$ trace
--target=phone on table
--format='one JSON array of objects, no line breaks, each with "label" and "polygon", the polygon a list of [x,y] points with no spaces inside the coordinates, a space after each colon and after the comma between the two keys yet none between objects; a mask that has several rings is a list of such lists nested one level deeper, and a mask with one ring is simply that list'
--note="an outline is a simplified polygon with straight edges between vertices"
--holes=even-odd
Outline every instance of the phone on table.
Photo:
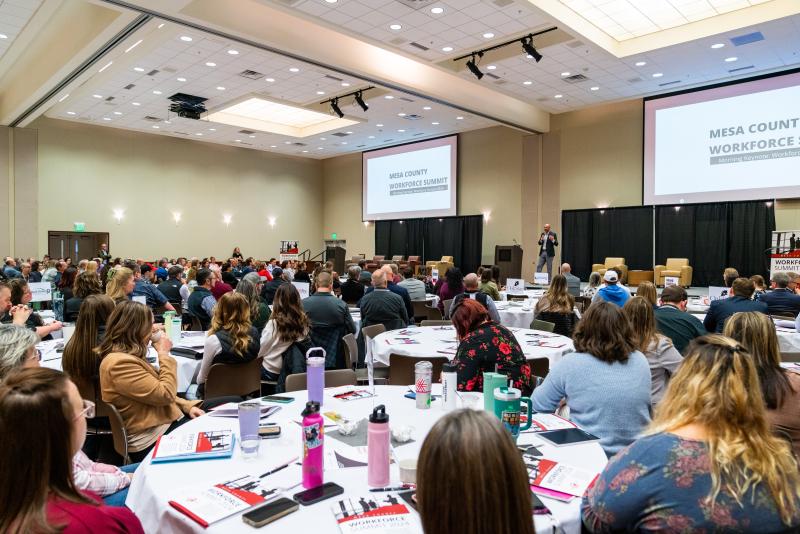
[{"label": "phone on table", "polygon": [[293,496],[293,499],[302,505],[307,506],[327,499],[334,496],[342,494],[345,490],[340,486],[332,482],[328,482],[320,486],[303,491],[298,493]]},{"label": "phone on table", "polygon": [[281,427],[276,425],[272,425],[270,426],[259,427],[258,435],[262,438],[270,439],[277,438],[281,435]]},{"label": "phone on table", "polygon": [[291,397],[272,395],[268,395],[261,398],[263,400],[268,402],[281,403],[287,404],[293,402],[294,402],[295,398]]},{"label": "phone on table", "polygon": [[249,525],[254,527],[259,528],[287,515],[291,514],[299,509],[299,504],[287,498],[281,498],[252,510],[242,515],[243,521]]}]

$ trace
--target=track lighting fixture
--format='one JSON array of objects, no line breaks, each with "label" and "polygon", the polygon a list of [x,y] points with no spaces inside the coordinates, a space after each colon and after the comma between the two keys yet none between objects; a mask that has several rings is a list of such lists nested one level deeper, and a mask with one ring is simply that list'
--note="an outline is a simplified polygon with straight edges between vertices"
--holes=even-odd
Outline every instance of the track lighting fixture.
[{"label": "track lighting fixture", "polygon": [[476,56],[479,58],[483,56],[483,52],[479,52],[476,54],[472,54],[471,59],[466,62],[466,66],[479,81],[484,75],[477,65]]},{"label": "track lighting fixture", "polygon": [[543,57],[542,54],[540,54],[532,43],[532,38],[523,38],[521,42],[524,52],[532,57],[537,63],[540,62]]},{"label": "track lighting fixture", "polygon": [[374,88],[374,86],[370,86],[365,88],[342,94],[320,102],[320,104],[329,104],[331,109],[339,118],[343,118],[344,114],[339,105],[339,101],[344,98],[351,96],[354,96],[354,102],[361,107],[362,110],[366,112],[369,108],[369,106],[365,101],[363,97],[364,92]]},{"label": "track lighting fixture", "polygon": [[330,106],[332,110],[339,118],[343,118],[344,114],[341,110],[338,105],[338,98],[335,98],[330,101]]},{"label": "track lighting fixture", "polygon": [[369,108],[368,104],[363,100],[362,91],[358,91],[355,95],[354,98],[356,103],[361,107],[364,112],[366,112]]},{"label": "track lighting fixture", "polygon": [[514,44],[521,44],[524,52],[538,63],[542,60],[543,56],[537,49],[533,43],[534,37],[556,30],[557,26],[546,29],[507,41],[484,49],[473,51],[467,54],[454,58],[453,61],[461,61],[467,59],[466,66],[473,75],[479,80],[483,78],[484,74],[478,67],[478,60],[483,57],[485,53]]}]

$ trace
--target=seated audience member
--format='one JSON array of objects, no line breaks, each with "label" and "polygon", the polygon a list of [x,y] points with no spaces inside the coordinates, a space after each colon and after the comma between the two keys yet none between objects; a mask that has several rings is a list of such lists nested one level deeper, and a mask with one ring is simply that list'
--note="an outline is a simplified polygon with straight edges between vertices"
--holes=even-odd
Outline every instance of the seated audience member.
[{"label": "seated audience member", "polygon": [[800,474],[787,442],[770,432],[757,372],[750,354],[737,342],[719,335],[707,335],[692,342],[645,436],[638,439],[609,462],[596,482],[583,497],[583,524],[591,532],[796,532],[800,523]]},{"label": "seated audience member", "polygon": [[582,290],[582,296],[585,298],[593,299],[599,289],[600,289],[602,281],[601,275],[597,272],[592,272],[589,277],[588,284],[586,288]]},{"label": "seated audience member", "polygon": [[647,281],[643,281],[638,285],[636,292],[636,296],[642,297],[654,308],[658,308],[658,295],[657,290],[655,286],[652,282]]},{"label": "seated audience member", "polygon": [[6,257],[3,272],[4,276],[9,279],[22,278],[21,272],[17,269],[17,265],[16,260],[12,257]]},{"label": "seated audience member", "polygon": [[239,247],[235,247],[231,255],[231,258],[234,258],[240,260],[244,259]]},{"label": "seated audience member", "polygon": [[361,315],[361,328],[377,324],[383,324],[387,330],[393,330],[405,328],[409,323],[409,315],[401,297],[387,289],[386,271],[379,269],[372,273],[372,288],[362,298],[359,304]]},{"label": "seated audience member", "polygon": [[725,321],[736,312],[751,311],[766,313],[768,312],[768,304],[762,301],[755,301],[751,300],[754,289],[753,282],[746,278],[737,278],[730,287],[729,294],[729,298],[712,301],[703,323],[708,332],[722,333]]},{"label": "seated audience member", "polygon": [[58,261],[54,260],[50,260],[46,262],[46,266],[42,274],[41,282],[48,282],[53,283],[55,280],[58,273],[57,268]]},{"label": "seated audience member", "polygon": [[471,298],[454,301],[451,311],[451,320],[455,328],[459,343],[456,354],[453,360],[457,367],[457,390],[483,392],[483,373],[491,371],[507,375],[514,388],[521,390],[523,396],[529,396],[533,388],[530,367],[520,346],[513,333],[505,327],[490,320],[486,308]]},{"label": "seated audience member", "polygon": [[211,294],[218,300],[226,293],[233,291],[233,287],[222,280],[219,268],[213,266],[210,268],[211,274]]},{"label": "seated audience member", "polygon": [[166,271],[165,280],[158,284],[157,288],[167,299],[176,311],[183,309],[182,305],[183,299],[181,294],[181,290],[184,285],[181,279],[183,275],[183,268],[178,265],[174,265]]},{"label": "seated audience member", "polygon": [[27,282],[34,282],[36,281],[31,279],[32,269],[31,263],[24,262],[20,264],[20,268],[21,278]]},{"label": "seated audience member", "polygon": [[658,331],[671,339],[675,347],[682,354],[690,341],[707,333],[706,329],[698,318],[687,312],[688,295],[685,289],[679,286],[671,286],[663,289],[661,296],[661,306],[654,311]]},{"label": "seated audience member", "polygon": [[394,284],[398,284],[405,278],[400,275],[398,265],[394,263],[388,265],[390,266],[392,281]]},{"label": "seated audience member", "polygon": [[652,382],[651,397],[651,405],[656,406],[665,393],[669,380],[675,373],[682,360],[682,356],[675,347],[669,337],[659,334],[656,330],[655,314],[651,303],[646,299],[637,295],[626,302],[623,308],[624,313],[632,327],[633,341],[637,349],[644,354],[648,361],[650,368]]},{"label": "seated audience member", "polygon": [[311,284],[311,277],[308,271],[308,264],[305,262],[301,262],[298,266],[297,270],[294,274],[293,281],[302,282]]},{"label": "seated audience member", "polygon": [[361,268],[356,265],[351,265],[348,269],[348,278],[341,286],[341,292],[342,300],[350,305],[356,305],[364,293],[364,286],[359,281],[359,277],[361,273]]},{"label": "seated audience member", "polygon": [[60,291],[65,302],[73,297],[73,286],[78,274],[77,268],[70,266],[65,269],[57,285],[58,292]]},{"label": "seated audience member", "polygon": [[479,284],[477,275],[473,272],[464,277],[464,282],[465,292],[455,297],[451,306],[451,310],[455,305],[455,301],[466,298],[475,300],[485,307],[489,315],[490,320],[496,323],[500,324],[500,318],[495,303],[489,296],[484,293],[480,292],[478,288]]},{"label": "seated audience member", "polygon": [[42,268],[43,262],[35,261],[30,264],[31,269],[28,281],[34,283],[38,283],[42,281]]},{"label": "seated audience member", "polygon": [[789,276],[783,272],[777,272],[771,276],[772,291],[764,294],[757,300],[767,304],[767,313],[771,315],[786,315],[797,316],[800,311],[800,296],[789,289]]},{"label": "seated audience member", "polygon": [[734,268],[729,267],[729,268],[724,269],[723,274],[723,281],[724,287],[730,288],[735,280],[740,277],[738,271]]},{"label": "seated audience member", "polygon": [[488,295],[495,301],[501,300],[498,286],[492,279],[492,270],[489,268],[483,270],[480,276],[481,280],[478,290]]},{"label": "seated audience member", "polygon": [[106,287],[106,295],[113,299],[117,304],[130,300],[130,296],[134,289],[135,283],[133,271],[125,267],[120,267],[111,270],[109,274],[111,277]]},{"label": "seated audience member", "polygon": [[550,322],[555,324],[553,332],[564,336],[571,337],[578,319],[574,312],[574,297],[568,292],[566,276],[560,274],[555,274],[546,292],[543,296],[537,303],[534,310],[534,318],[540,320]]},{"label": "seated audience member", "polygon": [[[390,265],[384,265],[379,270],[383,271],[385,275],[386,287],[389,291],[400,296],[404,304],[408,318],[412,320],[414,316],[413,307],[408,291],[403,287],[393,282],[393,273]],[[374,283],[372,288],[367,288],[365,291],[365,295],[373,291],[374,287]]]},{"label": "seated audience member", "polygon": [[259,274],[252,272],[244,276],[237,286],[236,292],[242,294],[248,301],[250,308],[250,316],[252,324],[257,330],[260,338],[262,331],[270,317],[271,311],[269,307],[260,296],[262,283]]},{"label": "seated audience member", "polygon": [[158,282],[159,283],[167,279],[168,277],[168,268],[169,262],[167,258],[161,258],[158,262],[157,267],[154,272],[154,276],[155,280],[154,283]]},{"label": "seated audience member", "polygon": [[232,262],[227,262],[222,265],[220,276],[221,281],[231,287],[231,291],[235,289],[238,283],[238,279],[235,274],[233,269],[234,269]]},{"label": "seated audience member", "polygon": [[95,294],[87,297],[83,300],[75,327],[74,333],[64,348],[62,363],[63,369],[76,385],[84,398],[91,398],[88,393],[93,390],[96,396],[100,396],[99,377],[100,358],[94,349],[102,342],[108,320],[115,307],[114,301],[105,295]]},{"label": "seated audience member", "polygon": [[[22,306],[28,308],[32,298],[32,294],[27,282],[20,278],[15,278],[8,282],[10,290],[10,296],[12,308]],[[33,311],[28,316],[24,326],[34,331],[42,339],[50,339],[50,333],[61,330],[63,324],[57,320],[45,326],[43,319],[37,312]],[[6,314],[2,319],[2,323],[14,323],[14,317],[10,314]]]},{"label": "seated audience member", "polygon": [[797,294],[800,294],[800,275],[792,272],[785,273],[789,276],[790,280],[788,287],[792,291]]},{"label": "seated audience member", "polygon": [[0,280],[0,317],[10,317],[10,323],[15,325],[24,327],[32,311],[32,309],[25,305],[13,305],[11,299],[11,289],[7,282]]},{"label": "seated audience member", "polygon": [[453,267],[448,269],[445,275],[444,281],[439,287],[437,293],[439,297],[438,307],[444,317],[449,313],[444,308],[444,300],[453,300],[456,296],[464,292],[463,276],[459,268]]},{"label": "seated audience member", "polygon": [[555,412],[564,398],[570,411],[570,419],[581,428],[600,438],[600,444],[608,456],[612,456],[635,439],[650,421],[651,373],[646,357],[636,349],[632,328],[620,307],[607,302],[599,302],[590,306],[578,324],[573,337],[576,352],[566,355],[552,367],[542,384],[535,389],[531,397],[533,410],[540,412]]},{"label": "seated audience member", "polygon": [[416,279],[411,268],[406,268],[403,272],[404,279],[397,284],[407,290],[411,301],[425,301],[426,297],[425,285],[423,281]]},{"label": "seated audience member", "polygon": [[[149,308],[137,302],[124,302],[117,305],[109,318],[104,339],[96,350],[101,360],[99,373],[102,399],[116,408],[120,413],[127,431],[129,456],[135,462],[142,461],[159,437],[184,423],[186,416],[193,418],[203,415],[204,411],[199,407],[200,401],[190,401],[177,397],[177,379],[175,359],[168,353],[172,346],[168,337],[159,332],[153,334],[153,314]],[[157,370],[147,361],[148,345],[152,342],[157,354],[159,366]]]},{"label": "seated audience member", "polygon": [[323,271],[315,279],[316,292],[302,301],[302,306],[310,322],[310,336],[315,347],[322,347],[326,352],[326,368],[344,368],[344,359],[339,349],[343,335],[356,334],[356,328],[346,303],[335,296],[332,292],[332,278],[330,273]]},{"label": "seated audience member", "polygon": [[[310,328],[310,322],[303,309],[299,293],[295,287],[287,282],[279,285],[275,294],[274,303],[271,316],[261,335],[259,355],[263,359],[262,380],[278,380],[284,365],[283,355],[293,343],[303,340],[308,336]],[[276,279],[280,278],[281,274],[277,273]],[[281,269],[275,268],[273,274]]]},{"label": "seated audience member", "polygon": [[[534,523],[531,513],[531,493],[528,480],[528,472],[519,452],[509,434],[491,413],[466,409],[453,412],[441,418],[427,434],[421,448],[417,468],[417,482],[416,499],[424,532],[440,534],[535,534]],[[471,507],[465,503],[481,503]]]},{"label": "seated audience member", "polygon": [[561,273],[566,279],[568,292],[571,296],[576,297],[580,296],[580,286],[581,282],[579,277],[572,275],[570,264],[564,262],[561,266]]},{"label": "seated audience member", "polygon": [[[0,445],[3,451],[0,461],[4,482],[0,488],[0,532],[16,533],[49,532],[84,533],[90,532],[143,534],[142,526],[134,514],[125,507],[105,506],[97,494],[80,488],[94,474],[81,451],[86,435],[86,417],[93,415],[95,405],[82,399],[75,386],[64,373],[46,368],[14,370],[0,385],[0,428],[15,430],[0,432]],[[112,488],[129,484],[128,475],[111,466],[103,466],[115,471],[107,476],[116,478]],[[75,470],[76,457],[79,468],[89,467],[90,471]]]},{"label": "seated audience member", "polygon": [[166,311],[176,311],[167,298],[151,281],[153,277],[153,270],[149,265],[145,264],[141,266],[130,262],[125,265],[133,272],[134,278],[134,288],[130,295],[132,300],[135,297],[145,297],[146,305],[152,310],[162,308]]},{"label": "seated audience member", "polygon": [[261,293],[262,298],[268,305],[272,305],[277,291],[280,286],[288,283],[283,273],[283,269],[279,267],[275,267],[272,272],[273,279],[264,284]]},{"label": "seated audience member", "polygon": [[759,380],[766,408],[766,418],[773,428],[791,441],[795,456],[800,459],[800,368],[782,368],[781,357],[775,326],[769,317],[759,313],[749,312],[740,312],[733,315],[727,322],[724,329],[724,334],[742,344],[751,354]]},{"label": "seated audience member", "polygon": [[40,341],[33,331],[18,325],[8,324],[0,325],[0,383],[8,373],[17,368],[30,367],[39,367],[40,363],[40,354],[35,345]]},{"label": "seated audience member", "polygon": [[66,322],[76,322],[82,303],[88,296],[103,293],[99,278],[96,272],[85,271],[76,278],[73,289],[73,297],[65,301],[65,305],[64,318]]},{"label": "seated audience member", "polygon": [[372,286],[372,277],[370,272],[366,270],[362,270],[360,274],[358,279],[359,283],[363,286],[365,291]]},{"label": "seated audience member", "polygon": [[766,283],[762,275],[751,275],[750,280],[754,283],[755,291],[753,295],[753,300],[760,300],[761,297],[767,293]]},{"label": "seated audience member", "polygon": [[230,292],[223,295],[215,307],[211,325],[205,340],[202,360],[197,378],[199,396],[204,397],[205,383],[212,364],[224,364],[233,365],[246,363],[255,360],[258,356],[260,347],[258,331],[252,324],[250,318],[250,304],[246,297],[238,293]]},{"label": "seated audience member", "polygon": [[197,271],[196,278],[197,285],[189,296],[187,303],[189,313],[198,319],[203,330],[209,330],[216,302],[216,298],[211,294],[211,287],[214,274],[210,269],[201,269]]},{"label": "seated audience member", "polygon": [[614,269],[608,269],[603,278],[605,282],[604,286],[599,288],[592,300],[592,304],[602,301],[606,301],[621,307],[625,304],[630,297],[630,292],[619,283],[619,275]]}]

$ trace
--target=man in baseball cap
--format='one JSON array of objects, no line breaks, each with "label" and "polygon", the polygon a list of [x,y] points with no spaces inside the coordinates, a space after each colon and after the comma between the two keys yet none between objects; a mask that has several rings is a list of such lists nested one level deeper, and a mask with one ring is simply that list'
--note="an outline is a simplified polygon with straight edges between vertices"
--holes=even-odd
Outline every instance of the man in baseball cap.
[{"label": "man in baseball cap", "polygon": [[630,297],[630,294],[618,284],[619,280],[617,272],[611,269],[610,269],[605,272],[604,277],[605,285],[599,289],[593,298],[592,302],[604,300],[622,307]]}]

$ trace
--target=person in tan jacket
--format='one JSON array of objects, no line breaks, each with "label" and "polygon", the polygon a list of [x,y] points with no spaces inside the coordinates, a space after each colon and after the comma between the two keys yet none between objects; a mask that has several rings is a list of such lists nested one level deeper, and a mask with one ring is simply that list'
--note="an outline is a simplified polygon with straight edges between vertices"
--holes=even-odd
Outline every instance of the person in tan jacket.
[{"label": "person in tan jacket", "polygon": [[[100,359],[100,383],[102,400],[114,406],[119,411],[128,434],[128,449],[131,460],[135,462],[142,461],[160,436],[176,428],[188,420],[204,414],[200,401],[188,401],[177,396],[176,362],[169,352],[172,346],[169,338],[153,328],[153,314],[147,306],[127,300],[117,305],[108,320],[105,337],[97,349]],[[147,361],[148,347],[151,342],[157,353],[158,367]]]}]

